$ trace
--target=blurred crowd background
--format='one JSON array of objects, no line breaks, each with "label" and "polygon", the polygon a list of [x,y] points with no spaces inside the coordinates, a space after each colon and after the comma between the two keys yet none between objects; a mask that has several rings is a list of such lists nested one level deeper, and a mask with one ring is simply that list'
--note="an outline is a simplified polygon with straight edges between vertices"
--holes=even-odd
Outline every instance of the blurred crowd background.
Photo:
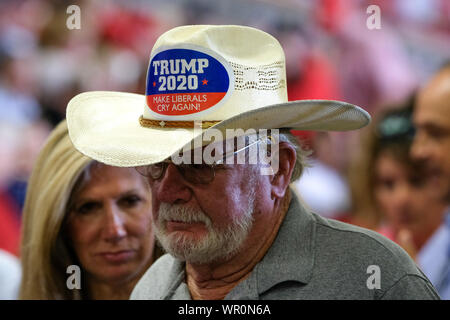
[{"label": "blurred crowd background", "polygon": [[[1,0],[0,5],[0,248],[19,256],[21,213],[25,197],[27,180],[41,146],[52,128],[65,117],[66,105],[71,98],[81,92],[95,90],[123,91],[144,94],[146,73],[150,51],[156,38],[165,31],[179,25],[192,24],[240,24],[257,27],[275,36],[283,46],[286,53],[289,99],[331,99],[347,101],[365,109],[376,119],[378,114],[408,101],[418,88],[444,63],[450,59],[450,0],[273,0],[236,0],[220,1],[198,0],[57,1],[35,0]],[[370,128],[350,133],[327,133],[295,132],[314,152],[311,160],[314,165],[295,186],[309,206],[322,215],[334,218],[350,216],[355,209],[355,197],[349,177],[368,175],[369,168],[353,165],[360,155],[362,143],[361,136]],[[68,30],[66,24],[69,15],[65,10],[74,3],[81,8],[81,29]],[[373,3],[381,8],[381,29],[368,30],[366,22],[370,15],[366,9]],[[357,221],[361,226],[374,227],[374,221]]]}]

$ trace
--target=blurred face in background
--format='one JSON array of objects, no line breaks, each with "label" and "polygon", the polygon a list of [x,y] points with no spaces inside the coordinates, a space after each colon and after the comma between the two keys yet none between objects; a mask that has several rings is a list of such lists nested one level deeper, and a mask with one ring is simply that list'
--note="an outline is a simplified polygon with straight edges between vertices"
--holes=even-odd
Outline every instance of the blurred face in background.
[{"label": "blurred face in background", "polygon": [[89,280],[119,284],[138,279],[151,263],[154,244],[154,237],[151,225],[151,199],[147,183],[134,169],[113,167],[95,163],[89,170],[81,185],[72,197],[71,208],[68,219],[68,227],[73,248],[83,269],[87,272]]},{"label": "blurred face in background", "polygon": [[410,231],[417,244],[422,244],[441,222],[442,214],[444,206],[441,200],[442,196],[437,192],[430,178],[426,176],[421,169],[410,161],[404,159],[400,160],[387,150],[379,154],[375,163],[375,177],[374,196],[376,204],[382,213],[385,222],[392,230],[396,234],[403,229]]},{"label": "blurred face in background", "polygon": [[438,189],[446,189],[446,200],[450,202],[450,67],[448,67],[435,76],[425,88],[419,94],[416,107],[414,113],[414,122],[417,128],[417,133],[412,150],[412,155],[417,159],[423,161],[426,165],[428,170],[428,174],[439,183]]}]

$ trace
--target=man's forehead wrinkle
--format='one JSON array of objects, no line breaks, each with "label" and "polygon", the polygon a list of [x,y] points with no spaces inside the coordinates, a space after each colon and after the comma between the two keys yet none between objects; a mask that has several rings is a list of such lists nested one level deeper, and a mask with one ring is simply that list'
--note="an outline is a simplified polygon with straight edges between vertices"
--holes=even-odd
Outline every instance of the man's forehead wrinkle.
[{"label": "man's forehead wrinkle", "polygon": [[414,117],[414,124],[418,129],[433,130],[450,130],[450,109],[448,113],[448,117],[445,117],[445,115],[427,110],[418,111]]},{"label": "man's forehead wrinkle", "polygon": [[416,125],[422,125],[428,123],[434,122],[443,124],[448,123],[450,126],[450,86],[447,93],[442,91],[440,95],[436,95],[436,92],[432,90],[428,91],[426,90],[418,97],[416,109],[414,113],[413,119]]},{"label": "man's forehead wrinkle", "polygon": [[419,97],[418,101],[418,105],[422,108],[435,109],[437,108],[444,112],[450,111],[450,86],[444,90],[440,90],[432,88],[428,91],[424,91]]}]

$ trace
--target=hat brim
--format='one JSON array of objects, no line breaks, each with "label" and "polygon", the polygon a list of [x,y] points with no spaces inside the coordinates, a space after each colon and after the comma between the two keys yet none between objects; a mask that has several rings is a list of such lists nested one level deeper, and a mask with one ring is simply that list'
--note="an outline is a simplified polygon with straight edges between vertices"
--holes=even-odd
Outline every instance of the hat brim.
[{"label": "hat brim", "polygon": [[215,129],[220,130],[224,135],[226,129],[262,129],[285,128],[300,130],[325,131],[346,131],[362,128],[370,122],[370,115],[362,109],[356,106],[345,102],[326,100],[307,100],[293,101],[261,108],[245,112],[220,122],[208,129],[201,130],[197,129],[177,128],[148,128],[140,126],[139,119],[145,105],[145,96],[131,93],[98,91],[81,93],[70,101],[67,108],[67,121],[70,137],[75,147],[84,154],[98,161],[109,165],[123,167],[132,167],[156,163],[168,158],[183,149],[185,145],[191,144],[193,139],[202,139],[208,130]]}]

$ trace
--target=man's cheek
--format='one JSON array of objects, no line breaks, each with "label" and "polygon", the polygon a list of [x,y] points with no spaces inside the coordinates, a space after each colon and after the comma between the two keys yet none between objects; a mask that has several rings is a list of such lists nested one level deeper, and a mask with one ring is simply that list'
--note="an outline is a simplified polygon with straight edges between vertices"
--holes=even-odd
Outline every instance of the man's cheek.
[{"label": "man's cheek", "polygon": [[156,200],[152,202],[152,219],[156,222],[159,215],[159,211],[160,205]]}]

